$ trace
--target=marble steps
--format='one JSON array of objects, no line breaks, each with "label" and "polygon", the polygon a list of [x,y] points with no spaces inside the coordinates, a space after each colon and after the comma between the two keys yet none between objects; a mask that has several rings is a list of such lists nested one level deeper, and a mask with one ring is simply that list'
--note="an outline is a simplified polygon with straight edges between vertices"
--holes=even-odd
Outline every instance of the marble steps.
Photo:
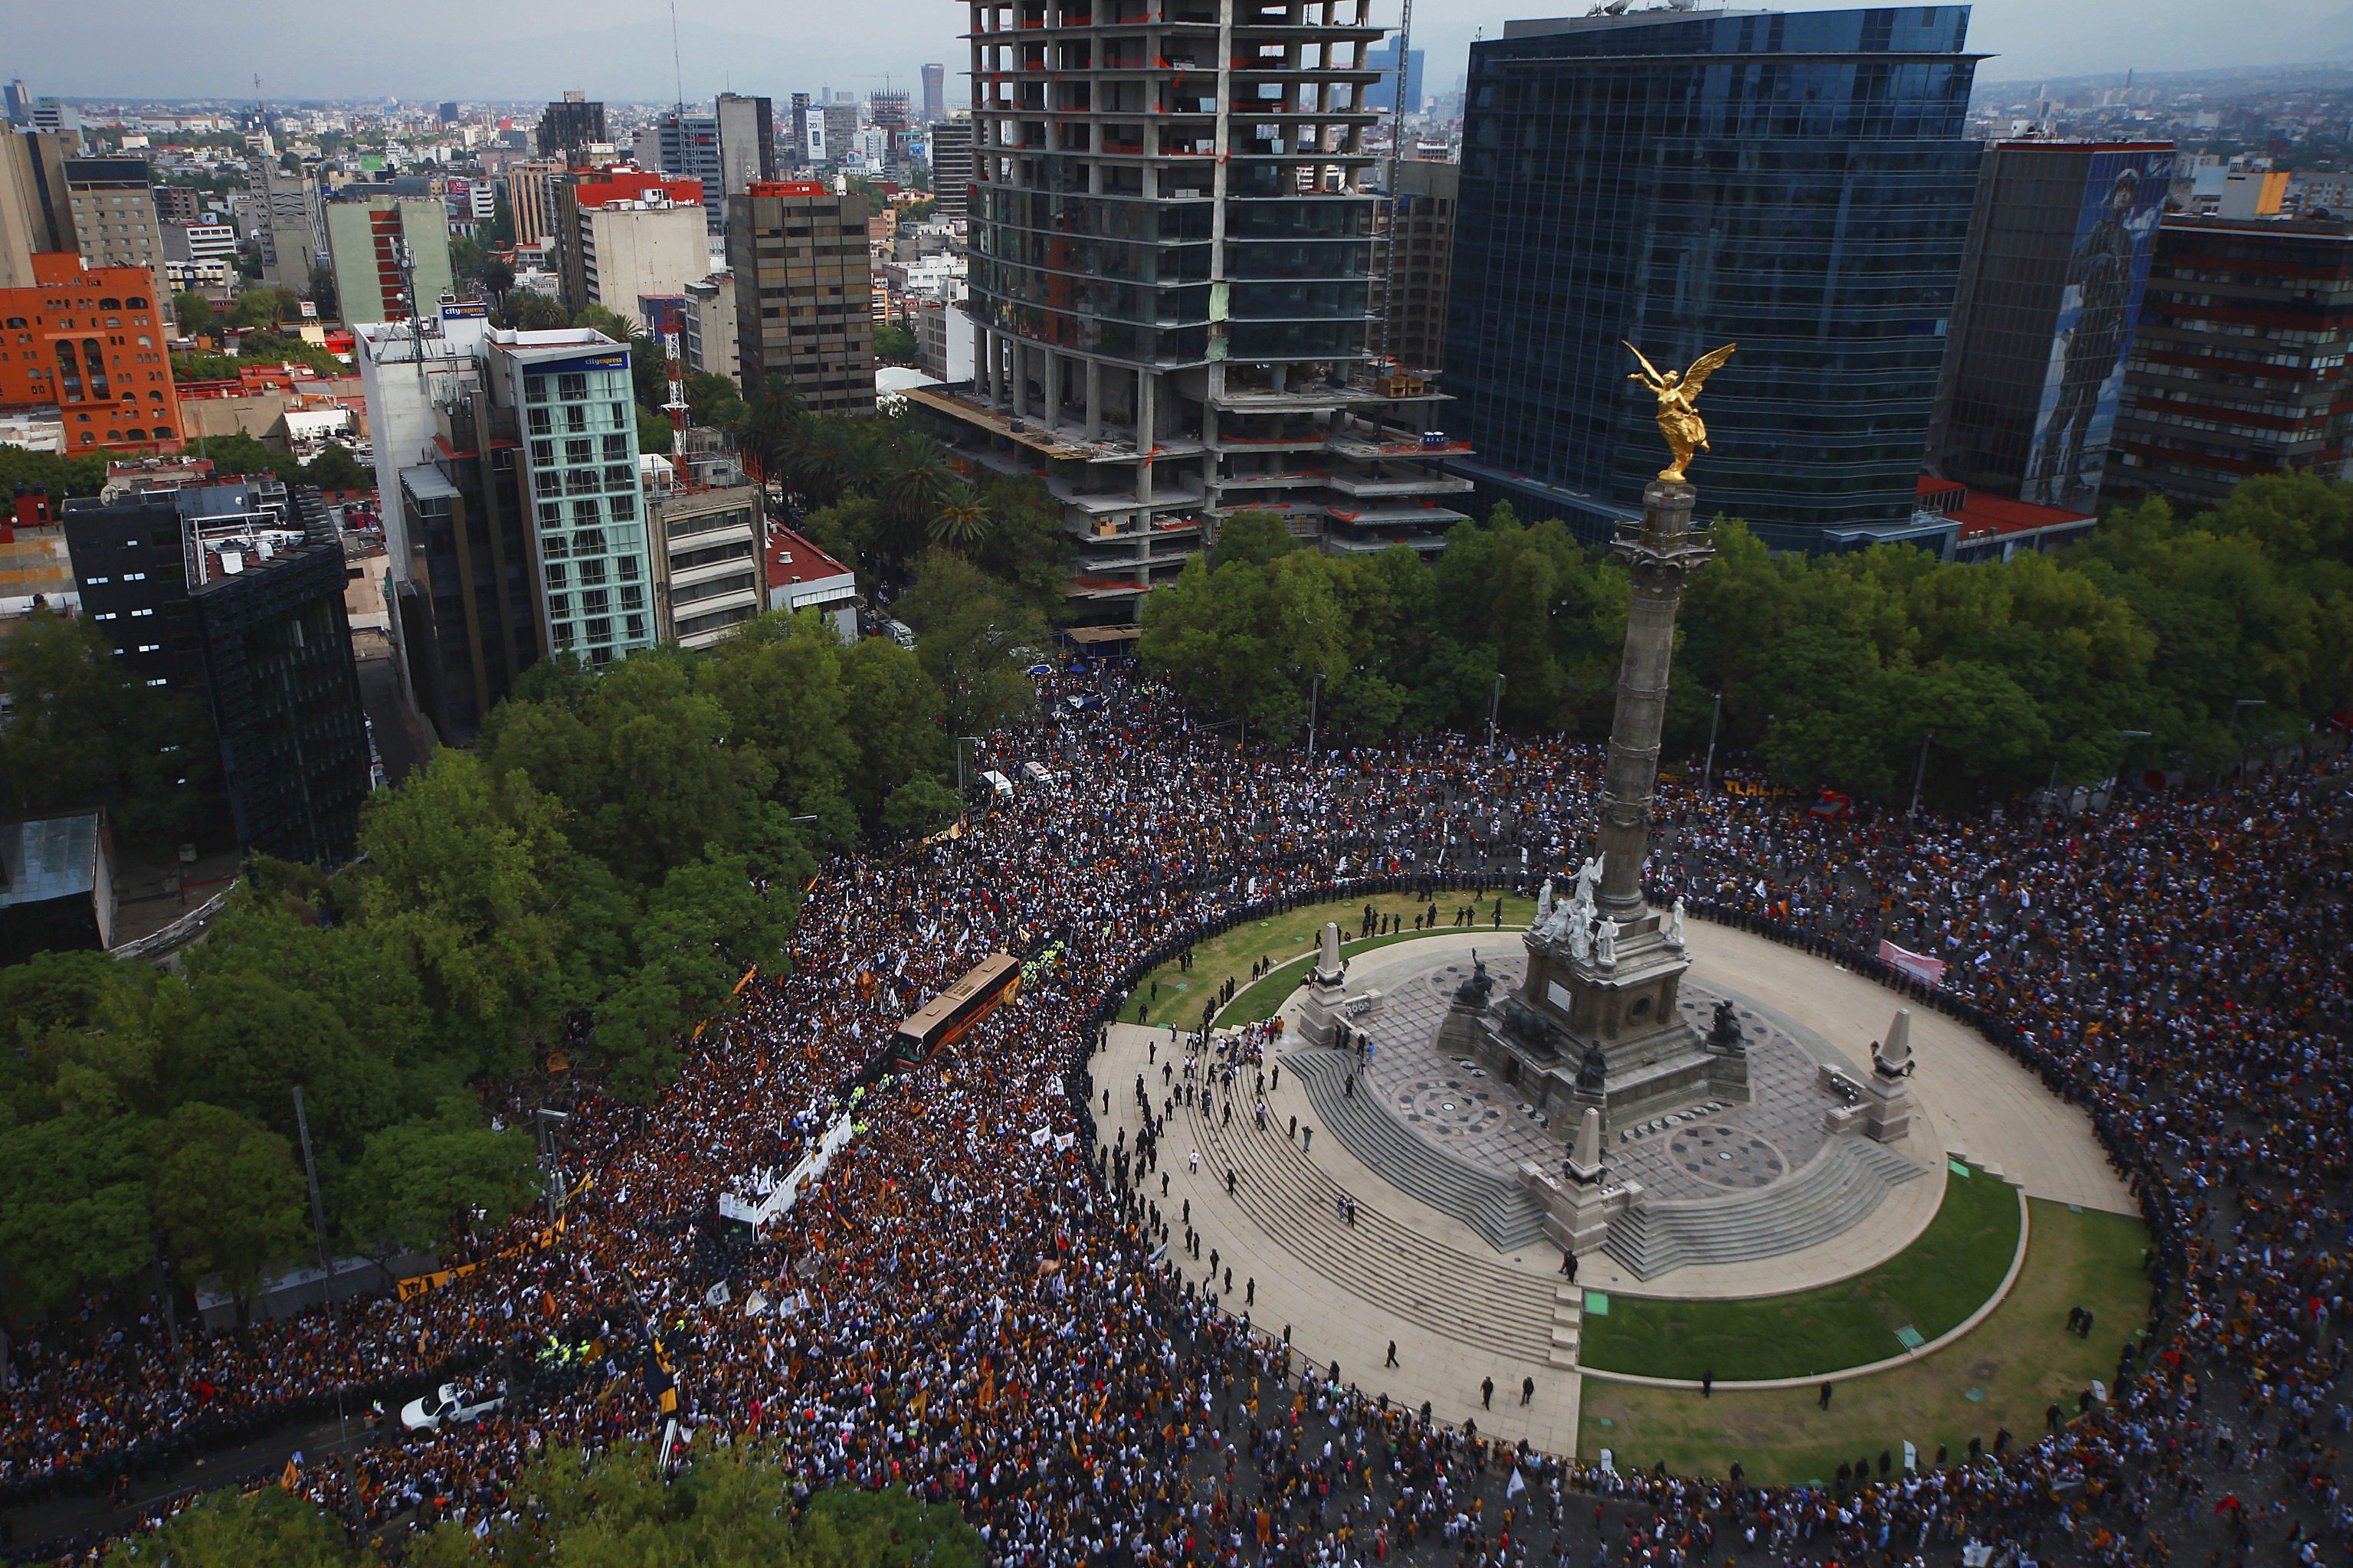
[{"label": "marble steps", "polygon": [[1346,1096],[1344,1083],[1356,1058],[1351,1052],[1312,1048],[1291,1052],[1282,1060],[1302,1082],[1324,1127],[1366,1165],[1399,1189],[1472,1227],[1501,1253],[1548,1245],[1541,1205],[1513,1181],[1446,1154],[1400,1124],[1388,1108],[1368,1093]]},{"label": "marble steps", "polygon": [[[1194,1202],[1194,1223],[1204,1237],[1202,1260],[1196,1262],[1177,1248],[1169,1255],[1189,1279],[1200,1280],[1231,1206],[1303,1266],[1363,1300],[1450,1340],[1515,1360],[1545,1363],[1550,1355],[1547,1282],[1437,1242],[1393,1218],[1380,1205],[1378,1194],[1353,1193],[1360,1207],[1355,1227],[1338,1217],[1336,1201],[1345,1190],[1275,1124],[1263,1133],[1239,1106],[1231,1125],[1215,1124],[1194,1108],[1184,1110],[1163,1147],[1165,1161],[1181,1161],[1196,1146],[1204,1157],[1200,1189],[1209,1194]],[[1245,1311],[1239,1268],[1235,1290],[1224,1295],[1227,1310]],[[1240,1177],[1234,1199],[1223,1196],[1224,1171],[1230,1166]],[[1174,1212],[1168,1217],[1181,1240],[1182,1225]],[[1312,1327],[1302,1349],[1314,1344]]]},{"label": "marble steps", "polygon": [[1632,1208],[1614,1221],[1604,1250],[1642,1280],[1687,1266],[1736,1264],[1791,1253],[1834,1238],[1871,1215],[1894,1184],[1926,1173],[1898,1152],[1851,1132],[1832,1137],[1815,1158],[1783,1181],[1748,1194],[1717,1199],[1648,1202]]},{"label": "marble steps", "polygon": [[1579,1364],[1583,1308],[1583,1289],[1577,1286],[1565,1281],[1556,1285],[1548,1361],[1555,1366],[1572,1368]]}]

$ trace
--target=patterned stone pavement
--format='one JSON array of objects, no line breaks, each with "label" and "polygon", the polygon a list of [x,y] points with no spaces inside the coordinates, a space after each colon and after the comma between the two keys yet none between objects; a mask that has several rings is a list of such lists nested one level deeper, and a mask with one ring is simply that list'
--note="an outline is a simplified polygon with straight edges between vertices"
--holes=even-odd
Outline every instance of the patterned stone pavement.
[{"label": "patterned stone pavement", "polygon": [[[1658,1199],[1718,1197],[1770,1184],[1815,1157],[1826,1139],[1822,1113],[1837,1101],[1816,1087],[1819,1059],[1844,1059],[1799,1026],[1726,986],[1704,984],[1694,970],[1683,985],[1682,1007],[1694,1027],[1706,1027],[1718,1000],[1730,997],[1748,1035],[1752,1100],[1748,1104],[1710,1105],[1623,1131],[1609,1154],[1614,1172],[1638,1180]],[[1409,1131],[1455,1158],[1508,1176],[1526,1159],[1550,1167],[1561,1158],[1568,1132],[1469,1058],[1447,1058],[1436,1049],[1437,1034],[1455,989],[1472,968],[1469,952],[1438,963],[1409,942],[1387,964],[1367,962],[1350,984],[1384,991],[1384,1010],[1366,1023],[1376,1044],[1365,1082]],[[1500,994],[1517,985],[1525,974],[1525,952],[1514,932],[1502,932],[1495,945],[1478,948]]]}]

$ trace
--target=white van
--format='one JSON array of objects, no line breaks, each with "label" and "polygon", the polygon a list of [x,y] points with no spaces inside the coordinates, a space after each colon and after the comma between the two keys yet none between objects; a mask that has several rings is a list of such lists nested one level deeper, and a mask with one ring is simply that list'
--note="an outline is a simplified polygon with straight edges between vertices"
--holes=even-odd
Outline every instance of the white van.
[{"label": "white van", "polygon": [[1053,784],[1054,775],[1039,763],[1031,761],[1023,763],[1021,771],[1033,784],[1042,788]]},{"label": "white van", "polygon": [[1015,794],[1013,783],[1002,773],[993,770],[987,770],[979,774],[980,779],[999,797],[1009,798]]}]

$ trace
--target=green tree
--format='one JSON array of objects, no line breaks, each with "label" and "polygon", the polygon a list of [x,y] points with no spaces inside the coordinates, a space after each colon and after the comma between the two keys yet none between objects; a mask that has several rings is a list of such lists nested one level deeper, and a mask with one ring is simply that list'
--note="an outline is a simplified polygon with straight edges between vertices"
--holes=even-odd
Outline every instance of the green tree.
[{"label": "green tree", "polygon": [[685,378],[684,390],[691,422],[700,427],[726,429],[739,425],[746,410],[733,379],[723,374],[698,371]]},{"label": "green tree", "polygon": [[[754,862],[746,857],[713,850],[702,859],[674,868],[649,897],[634,935],[636,965],[618,977],[596,1008],[596,1047],[611,1066],[613,1093],[626,1101],[643,1102],[677,1074],[675,1042],[699,1020],[723,1012],[745,967],[755,963],[775,971],[788,940],[796,900],[788,879],[782,891],[765,891],[755,883]],[[773,858],[757,868],[759,877],[805,875],[815,864],[804,857],[782,865]]]},{"label": "green tree", "polygon": [[541,877],[554,874],[571,849],[558,825],[562,805],[533,788],[525,774],[492,773],[475,753],[444,750],[400,787],[373,798],[363,816],[359,845],[366,862],[355,870],[358,920],[417,983],[439,1030],[496,1071],[512,1070],[520,1047],[539,1028],[584,999],[562,961],[569,939],[561,908]]},{"label": "green tree", "polygon": [[765,761],[774,785],[768,793],[792,815],[832,816],[841,831],[850,776],[860,758],[851,731],[849,694],[844,684],[841,647],[820,611],[770,612],[740,625],[714,648],[712,662],[696,671],[698,687],[720,706],[726,731]]},{"label": "green tree", "polygon": [[373,487],[373,474],[361,467],[347,447],[331,443],[303,468],[303,481],[327,491],[357,489],[364,490]]},{"label": "green tree", "polygon": [[1204,556],[1190,558],[1176,581],[1146,598],[1140,651],[1189,698],[1280,734],[1304,736],[1310,686],[1319,673],[1330,683],[1351,668],[1348,629],[1335,585],[1356,569],[1352,562],[1296,552],[1261,565],[1238,561],[1213,568]]},{"label": "green tree", "polygon": [[408,1548],[406,1559],[420,1568],[464,1568],[486,1563],[523,1568],[557,1561],[575,1568],[693,1568],[715,1563],[762,1563],[780,1568],[981,1568],[986,1544],[954,1505],[921,1504],[901,1487],[877,1492],[835,1487],[812,1495],[804,1508],[787,1506],[796,1489],[793,1472],[744,1446],[704,1452],[666,1482],[649,1445],[631,1444],[610,1448],[592,1460],[576,1450],[543,1451],[525,1467],[515,1489],[536,1500],[533,1521],[474,1533],[470,1528],[446,1522]]},{"label": "green tree", "polygon": [[341,321],[339,295],[332,268],[323,264],[314,264],[311,270],[309,284],[311,297],[320,320],[327,321]]},{"label": "green tree", "polygon": [[914,778],[892,791],[883,805],[880,822],[885,832],[893,837],[903,838],[926,834],[959,816],[965,804],[951,787],[927,777]]},{"label": "green tree", "polygon": [[1263,510],[1241,510],[1231,515],[1219,525],[1211,556],[1216,564],[1222,565],[1233,562],[1261,566],[1301,548],[1300,542],[1291,532],[1287,522],[1281,514]]},{"label": "green tree", "polygon": [[272,474],[290,484],[301,481],[301,465],[289,454],[271,449],[248,434],[241,431],[222,437],[208,437],[206,442],[206,455],[214,463],[216,472],[224,475]]},{"label": "green tree", "polygon": [[[261,869],[249,862],[247,881],[210,927],[206,941],[185,951],[181,973],[195,986],[241,978],[273,984],[322,1005],[363,1048],[370,1067],[382,1069],[392,1080],[391,1100],[357,1130],[362,1134],[396,1117],[422,1114],[480,1069],[480,1060],[447,1042],[438,1030],[421,983],[375,929],[357,921],[323,922],[314,905],[287,894],[264,892]],[[278,1088],[265,1089],[274,1107]]]},{"label": "green tree", "polygon": [[593,303],[582,307],[572,315],[569,325],[596,331],[618,343],[628,344],[632,337],[634,330],[628,321],[604,306]]},{"label": "green tree", "polygon": [[237,328],[273,330],[287,319],[300,319],[300,297],[290,289],[281,285],[247,289],[237,295],[229,310],[227,323]]},{"label": "green tree", "polygon": [[98,495],[105,481],[106,458],[90,453],[73,457],[47,452],[37,452],[13,446],[0,445],[0,485],[43,488],[51,498]]},{"label": "green tree", "polygon": [[86,1281],[128,1279],[153,1258],[147,1124],[130,1116],[69,1114],[0,1129],[0,1261],[5,1262],[9,1302],[17,1312],[39,1312],[69,1300]]},{"label": "green tree", "polygon": [[939,772],[945,742],[935,721],[942,706],[941,694],[915,655],[888,637],[860,638],[841,659],[845,701],[844,724],[855,743],[856,758],[850,768],[850,795],[860,811],[870,815],[913,783]]},{"label": "green tree", "polygon": [[572,843],[607,866],[624,881],[642,888],[659,885],[670,868],[700,858],[706,845],[739,846],[776,771],[756,739],[747,745],[723,697],[699,689],[693,659],[674,652],[649,651],[616,663],[593,677],[575,676],[558,695],[533,700],[557,684],[552,670],[493,712],[477,746],[486,768],[496,776],[521,778],[552,803],[561,801]]},{"label": "green tree", "polygon": [[989,520],[989,529],[975,559],[984,571],[1012,587],[1032,607],[1050,618],[1060,618],[1065,604],[1068,564],[1076,550],[1064,521],[1063,508],[1039,478],[1025,475],[1017,477],[991,476],[979,486],[978,499]]},{"label": "green tree", "polygon": [[183,1278],[192,1282],[216,1272],[239,1298],[248,1297],[273,1265],[301,1254],[312,1244],[304,1181],[291,1142],[219,1107],[194,1102],[178,1106],[156,1132],[151,1207]]},{"label": "green tree", "polygon": [[670,396],[670,360],[660,338],[649,331],[631,329],[619,340],[629,347],[633,385],[638,405],[653,409],[667,406]]},{"label": "green tree", "polygon": [[671,451],[674,433],[670,419],[664,414],[639,403],[635,408],[635,416],[639,453],[667,455]]},{"label": "green tree", "polygon": [[481,243],[471,236],[452,234],[448,240],[449,258],[453,277],[459,279],[470,280],[478,278],[488,254]]},{"label": "green tree", "polygon": [[427,1249],[448,1234],[451,1222],[461,1218],[468,1227],[487,1234],[541,1196],[533,1137],[520,1129],[495,1132],[483,1123],[478,1105],[460,1094],[446,1098],[437,1113],[381,1127],[368,1136],[363,1154],[337,1190],[334,1210],[343,1244],[381,1258],[400,1248]]},{"label": "green tree", "polygon": [[202,1100],[290,1138],[298,1132],[291,1095],[299,1086],[305,1093],[314,1150],[324,1162],[355,1158],[366,1132],[392,1119],[398,1108],[398,1079],[390,1064],[359,1040],[325,1000],[258,973],[200,974],[184,989],[168,983],[153,1014],[163,1049],[161,1067],[164,1092],[174,1106]]},{"label": "green tree", "polygon": [[736,428],[738,446],[753,472],[766,481],[783,484],[797,431],[805,412],[788,380],[781,375],[763,377],[754,373],[746,376],[741,417]]},{"label": "green tree", "polygon": [[880,505],[869,497],[852,494],[806,514],[797,525],[797,531],[829,555],[845,563],[855,562],[861,548],[875,548],[884,526]]},{"label": "green tree", "polygon": [[270,1484],[246,1494],[232,1487],[210,1493],[174,1515],[153,1534],[128,1536],[109,1552],[142,1568],[360,1568],[374,1559],[353,1545],[341,1520],[309,1500]]},{"label": "green tree", "polygon": [[505,296],[504,314],[508,327],[522,331],[544,331],[559,329],[570,324],[569,315],[560,302],[545,295],[529,290],[514,290]]},{"label": "green tree", "polygon": [[332,352],[301,340],[258,331],[248,335],[239,345],[240,358],[275,363],[301,363],[323,374],[339,374],[343,367]]},{"label": "green tree", "polygon": [[185,332],[192,336],[211,337],[218,332],[218,320],[209,298],[194,291],[180,291],[173,296],[174,314]]},{"label": "green tree", "polygon": [[942,715],[951,734],[981,734],[1029,715],[1036,704],[1035,685],[1022,670],[1048,647],[1050,637],[1042,616],[971,563],[950,552],[934,549],[920,560],[914,588],[896,603],[899,616],[919,633],[915,657],[942,695]]},{"label": "green tree", "polygon": [[875,328],[873,352],[878,361],[895,365],[911,365],[916,363],[920,354],[920,347],[913,334],[903,328],[887,324]]}]

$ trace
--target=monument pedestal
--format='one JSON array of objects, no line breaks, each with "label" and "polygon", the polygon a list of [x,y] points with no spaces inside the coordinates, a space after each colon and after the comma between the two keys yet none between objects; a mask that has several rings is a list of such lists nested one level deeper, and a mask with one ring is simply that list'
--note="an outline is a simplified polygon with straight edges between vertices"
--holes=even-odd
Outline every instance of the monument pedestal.
[{"label": "monument pedestal", "polygon": [[1572,1154],[1564,1162],[1561,1175],[1555,1177],[1533,1162],[1522,1162],[1518,1168],[1522,1185],[1545,1209],[1546,1235],[1565,1250],[1579,1257],[1599,1249],[1608,1242],[1610,1222],[1638,1201],[1644,1190],[1639,1182],[1613,1183],[1602,1155],[1600,1116],[1597,1108],[1588,1107],[1582,1114]]},{"label": "monument pedestal", "polygon": [[1614,929],[1606,963],[1594,942],[1567,939],[1565,922],[1583,919],[1574,905],[1531,928],[1525,938],[1528,969],[1522,986],[1466,1030],[1473,1053],[1565,1130],[1583,1108],[1596,1109],[1608,1133],[1684,1106],[1709,1100],[1737,1102],[1748,1100],[1748,1062],[1735,1036],[1729,1048],[1695,1030],[1681,1015],[1680,984],[1690,963],[1672,922],[1650,912]]},{"label": "monument pedestal", "polygon": [[1345,965],[1340,956],[1340,932],[1336,922],[1327,922],[1323,932],[1317,964],[1312,968],[1296,1034],[1311,1044],[1325,1047],[1340,1044],[1342,1029],[1380,1011],[1384,998],[1380,992],[1371,991],[1351,994],[1345,987]]}]

